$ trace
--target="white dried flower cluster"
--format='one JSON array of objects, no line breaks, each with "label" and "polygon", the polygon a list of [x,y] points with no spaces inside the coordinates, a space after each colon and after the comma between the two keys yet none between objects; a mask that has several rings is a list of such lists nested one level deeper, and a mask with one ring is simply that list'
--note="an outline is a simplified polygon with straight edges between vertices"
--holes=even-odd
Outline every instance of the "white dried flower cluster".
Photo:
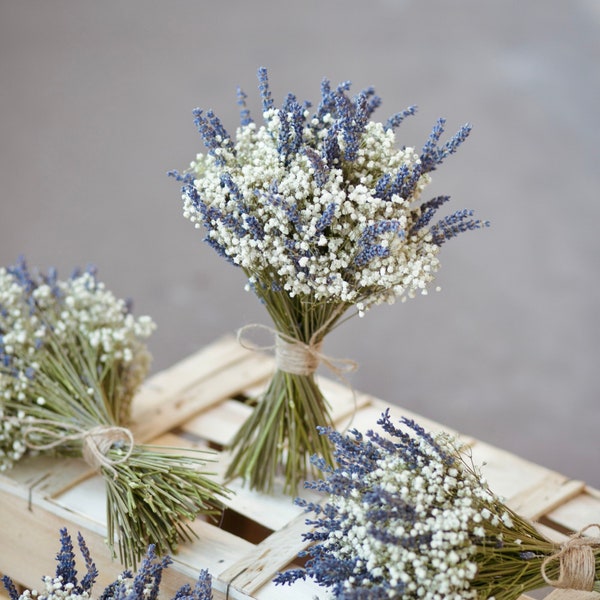
[{"label": "white dried flower cluster", "polygon": [[32,590],[26,589],[19,595],[19,600],[87,600],[91,597],[88,591],[76,591],[76,586],[72,583],[64,583],[62,576],[56,577],[44,576],[42,579],[44,586],[42,590]]},{"label": "white dried flower cluster", "polygon": [[22,427],[24,413],[18,413],[16,416],[4,410],[0,403],[0,472],[8,469],[26,453],[26,447],[23,440]]},{"label": "white dried flower cluster", "polygon": [[84,272],[66,280],[58,280],[55,275],[44,277],[30,275],[25,262],[11,268],[0,268],[0,471],[11,467],[26,451],[21,432],[28,405],[32,403],[43,405],[48,401],[43,395],[33,391],[35,378],[49,342],[60,346],[64,352],[77,350],[78,339],[85,339],[97,353],[97,363],[116,372],[113,384],[122,401],[122,410],[127,411],[132,397],[148,373],[151,358],[143,341],[156,328],[149,316],[136,318],[129,312],[126,301],[116,298],[91,272]]},{"label": "white dried flower cluster", "polygon": [[[91,596],[90,592],[82,589],[71,582],[65,583],[62,576],[55,577],[45,576],[42,579],[44,586],[43,590],[29,589],[24,590],[19,596],[19,600],[88,600]],[[130,573],[126,572],[119,575],[112,585],[115,589],[119,598],[131,598],[135,600],[141,600],[144,598],[153,598],[156,594],[156,585],[153,580],[147,581],[143,584],[143,590],[134,589],[135,580]],[[102,596],[105,600],[110,600],[114,595],[106,592],[110,592],[110,587],[105,590]]]},{"label": "white dried flower cluster", "polygon": [[[208,239],[218,245],[229,259],[250,274],[250,283],[271,282],[291,295],[310,296],[316,300],[338,301],[349,304],[360,303],[359,310],[371,304],[425,292],[438,268],[438,247],[426,228],[409,233],[416,217],[415,202],[431,178],[427,173],[420,176],[410,197],[404,198],[394,193],[389,200],[378,197],[377,185],[383,174],[396,172],[404,166],[409,177],[421,160],[413,148],[398,149],[394,130],[372,121],[366,124],[354,162],[329,168],[321,181],[307,153],[293,153],[284,161],[278,148],[281,126],[280,110],[265,111],[265,125],[258,127],[253,122],[238,128],[234,145],[224,138],[215,153],[200,155],[191,165],[195,188],[204,205],[201,209],[194,196],[184,193],[184,215],[198,227],[203,223],[209,227]],[[329,130],[310,119],[305,111],[306,124],[302,133],[303,142],[321,155]],[[221,216],[206,223],[206,206]],[[342,154],[346,143],[341,131],[336,139]],[[386,252],[370,252],[374,244]],[[326,125],[333,117],[325,115],[323,121]],[[252,232],[252,223],[260,224]],[[227,173],[227,185],[222,181]]]}]

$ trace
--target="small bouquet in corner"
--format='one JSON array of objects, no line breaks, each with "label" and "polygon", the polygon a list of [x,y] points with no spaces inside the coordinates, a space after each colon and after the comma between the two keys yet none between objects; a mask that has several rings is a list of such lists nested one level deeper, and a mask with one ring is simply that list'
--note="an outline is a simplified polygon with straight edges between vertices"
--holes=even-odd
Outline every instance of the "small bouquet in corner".
[{"label": "small bouquet in corner", "polygon": [[194,535],[188,523],[200,514],[219,513],[225,490],[204,472],[205,462],[213,457],[210,453],[198,451],[183,456],[174,449],[136,444],[128,427],[132,398],[149,370],[150,356],[144,341],[156,327],[149,317],[133,317],[128,303],[115,297],[97,278],[93,270],[74,273],[68,280],[59,279],[54,269],[45,274],[30,271],[22,258],[14,267],[0,268],[0,471],[10,468],[26,454],[51,453],[65,457],[83,457],[91,467],[98,470],[104,479],[107,498],[107,542],[112,551],[116,542],[120,559],[126,566],[135,565],[152,542],[160,553],[172,552],[180,541]]},{"label": "small bouquet in corner", "polygon": [[[3,584],[9,595],[9,600],[88,600],[96,596],[99,600],[158,600],[163,572],[173,562],[169,556],[159,558],[153,545],[149,546],[136,574],[126,570],[112,583],[107,586],[101,594],[92,596],[92,590],[99,573],[82,535],[78,533],[78,546],[85,563],[86,573],[80,580],[76,567],[76,559],[72,539],[66,528],[60,530],[61,547],[56,557],[57,565],[54,577],[42,576],[43,590],[26,590],[19,592],[11,578],[7,576],[2,577]],[[202,570],[194,587],[186,584],[177,591],[171,600],[212,600],[212,579],[207,570]]]},{"label": "small bouquet in corner", "polygon": [[324,479],[308,482],[305,486],[326,493],[327,502],[323,505],[296,500],[316,517],[306,521],[310,528],[303,538],[313,543],[302,555],[309,557],[304,568],[280,573],[275,581],[280,584],[289,584],[308,577],[327,589],[331,598],[349,600],[394,598],[432,600],[515,600],[524,592],[548,585],[560,588],[600,591],[600,539],[584,536],[582,530],[561,545],[548,540],[530,523],[511,510],[492,491],[459,442],[445,433],[432,436],[412,420],[403,419],[400,429],[392,424],[388,410],[378,422],[384,435],[370,430],[365,437],[356,430],[344,435],[329,429],[321,430],[334,445],[335,467],[318,457],[314,458],[315,465],[324,473]]},{"label": "small bouquet in corner", "polygon": [[280,109],[274,105],[265,68],[258,73],[264,123],[259,125],[251,117],[244,92],[237,90],[242,122],[233,138],[212,111],[194,110],[195,121],[208,153],[198,155],[186,173],[170,172],[182,183],[184,217],[207,231],[206,242],[231,264],[241,268],[247,279],[247,288],[256,294],[272,318],[277,369],[253,411],[233,441],[234,456],[228,474],[245,478],[254,489],[271,490],[277,473],[283,468],[286,490],[294,492],[310,470],[310,455],[331,456],[327,439],[318,435],[315,427],[332,425],[329,408],[313,376],[321,362],[339,374],[349,367],[322,354],[323,339],[348,316],[364,314],[371,306],[426,293],[439,267],[439,247],[462,232],[487,226],[465,209],[434,220],[436,213],[450,198],[442,195],[422,202],[421,197],[435,169],[463,143],[471,129],[467,124],[446,142],[440,142],[446,121],[439,119],[421,150],[398,144],[396,131],[404,119],[417,111],[413,106],[380,123],[371,117],[382,101],[370,87],[351,97],[349,81],[333,88],[327,80],[322,81],[320,103],[313,111],[309,102],[300,102],[289,93]]}]

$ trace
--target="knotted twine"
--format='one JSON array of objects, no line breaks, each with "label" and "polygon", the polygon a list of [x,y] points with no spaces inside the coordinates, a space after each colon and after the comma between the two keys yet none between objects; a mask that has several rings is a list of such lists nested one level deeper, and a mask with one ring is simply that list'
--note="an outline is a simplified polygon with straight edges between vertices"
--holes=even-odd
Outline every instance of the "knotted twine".
[{"label": "knotted twine", "polygon": [[[549,585],[561,589],[570,589],[584,591],[593,591],[596,575],[595,555],[594,548],[600,548],[600,538],[584,537],[583,533],[587,530],[594,527],[600,528],[600,524],[590,524],[572,536],[562,544],[558,552],[546,558],[542,563],[541,572],[545,582]],[[548,564],[555,560],[559,561],[560,570],[558,579],[552,580],[547,576],[546,571]]]},{"label": "knotted twine", "polygon": [[[129,459],[133,451],[134,441],[131,431],[124,427],[109,425],[99,425],[87,430],[76,425],[62,423],[50,420],[38,419],[29,420],[29,426],[25,429],[24,436],[27,447],[33,450],[44,451],[59,447],[70,441],[82,441],[82,457],[89,466],[95,470],[106,469],[116,477],[117,473],[114,466],[123,463]],[[123,455],[109,458],[108,454],[114,445],[119,443],[124,443],[126,449]],[[44,444],[34,442],[29,439],[32,434],[41,434],[54,440]]]},{"label": "knotted twine", "polygon": [[[312,335],[308,343],[302,341],[268,326],[260,324],[250,324],[239,329],[237,333],[237,339],[241,346],[252,351],[275,350],[276,368],[284,372],[300,375],[309,375],[315,372],[321,363],[341,380],[343,374],[356,370],[357,363],[349,359],[339,359],[330,357],[321,351],[322,341],[318,340],[321,330]],[[274,336],[276,344],[260,346],[252,343],[245,339],[244,334],[251,329],[259,329],[267,331]]]},{"label": "knotted twine", "polygon": [[[260,324],[250,324],[238,329],[237,338],[239,344],[248,350],[255,351],[275,350],[275,359],[277,370],[298,375],[312,375],[322,363],[330,371],[345,385],[352,391],[353,412],[346,429],[350,428],[357,410],[356,392],[343,375],[358,369],[358,364],[354,360],[333,358],[323,353],[321,349],[322,342],[319,338],[329,324],[338,316],[335,312],[330,319],[312,335],[308,343],[302,341],[268,326]],[[275,344],[261,346],[253,344],[244,338],[244,334],[250,329],[260,329],[268,332],[275,337]]]}]

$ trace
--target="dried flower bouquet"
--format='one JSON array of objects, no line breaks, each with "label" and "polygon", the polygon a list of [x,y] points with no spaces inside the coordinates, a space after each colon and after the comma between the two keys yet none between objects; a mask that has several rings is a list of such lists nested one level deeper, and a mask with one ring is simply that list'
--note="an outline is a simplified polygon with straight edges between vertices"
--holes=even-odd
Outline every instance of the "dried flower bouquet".
[{"label": "dried flower bouquet", "polygon": [[110,548],[118,547],[119,558],[126,566],[135,565],[152,542],[160,553],[172,552],[180,541],[194,535],[188,523],[201,513],[210,514],[219,511],[225,490],[205,473],[206,461],[213,459],[211,453],[204,452],[182,455],[180,450],[136,444],[128,427],[132,398],[149,370],[150,355],[144,342],[154,329],[154,323],[147,317],[134,318],[126,302],[115,297],[96,277],[93,271],[77,272],[68,280],[60,280],[53,269],[46,275],[31,272],[23,259],[14,267],[0,268],[0,470],[8,469],[24,456],[34,453],[53,453],[60,456],[83,457],[104,479],[107,497],[107,541]]},{"label": "dried flower bouquet", "polygon": [[420,197],[431,178],[430,173],[461,145],[471,130],[467,124],[440,146],[445,121],[440,118],[420,152],[409,146],[397,147],[396,130],[403,120],[416,112],[413,106],[381,123],[370,119],[381,101],[370,87],[351,98],[348,81],[333,89],[325,79],[321,86],[321,101],[313,113],[308,102],[300,103],[289,93],[280,109],[274,105],[265,68],[258,73],[264,123],[260,126],[252,120],[243,91],[237,90],[242,122],[232,138],[214,112],[195,109],[195,121],[208,153],[198,155],[186,173],[171,172],[182,184],[184,216],[197,226],[207,229],[206,241],[229,262],[241,268],[247,277],[247,288],[255,293],[268,311],[275,329],[277,369],[268,387],[232,444],[235,452],[228,474],[245,477],[253,488],[271,491],[277,472],[283,467],[286,491],[294,492],[309,470],[309,456],[316,453],[330,458],[328,441],[317,435],[315,426],[332,425],[328,405],[313,377],[323,357],[321,348],[324,338],[349,315],[362,315],[374,305],[425,294],[439,267],[440,245],[462,232],[488,225],[472,216],[472,211],[460,210],[431,224],[437,210],[450,199],[442,195],[421,203]]},{"label": "dried flower bouquet", "polygon": [[334,445],[335,466],[319,457],[313,459],[325,477],[305,486],[326,493],[325,505],[296,500],[316,517],[306,521],[310,527],[303,537],[313,543],[303,555],[310,557],[305,567],[279,574],[275,581],[281,585],[309,577],[328,590],[328,597],[346,600],[394,598],[432,600],[515,600],[524,592],[548,585],[556,587],[600,592],[600,539],[584,536],[585,530],[574,535],[562,546],[548,540],[531,524],[513,511],[491,491],[480,471],[473,465],[467,448],[445,433],[433,436],[411,420],[403,419],[400,427],[394,426],[387,411],[378,422],[384,434],[370,431],[364,436],[356,430],[345,436],[328,428],[320,430]]}]

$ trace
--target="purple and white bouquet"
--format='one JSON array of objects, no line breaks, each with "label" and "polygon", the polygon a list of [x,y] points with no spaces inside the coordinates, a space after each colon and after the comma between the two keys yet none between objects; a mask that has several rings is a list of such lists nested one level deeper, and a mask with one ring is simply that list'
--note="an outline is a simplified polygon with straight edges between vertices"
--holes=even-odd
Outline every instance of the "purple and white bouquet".
[{"label": "purple and white bouquet", "polygon": [[467,448],[445,432],[433,436],[412,420],[402,419],[400,428],[393,425],[387,410],[378,422],[384,432],[369,431],[365,436],[355,430],[346,435],[325,428],[320,432],[333,443],[335,466],[318,456],[313,459],[325,478],[304,484],[327,495],[324,504],[296,500],[316,517],[307,520],[308,529],[303,538],[313,544],[301,555],[309,557],[304,568],[279,573],[275,581],[280,584],[291,584],[300,579],[311,578],[327,590],[329,598],[348,600],[394,598],[432,600],[514,600],[526,591],[549,585],[556,587],[600,591],[600,539],[585,536],[580,532],[561,545],[548,540],[529,522],[518,515],[490,490],[483,476],[472,462]]},{"label": "purple and white bouquet", "polygon": [[127,302],[114,296],[91,270],[76,272],[68,279],[59,279],[54,269],[45,274],[31,271],[22,258],[15,266],[0,269],[0,471],[8,469],[27,455],[45,453],[66,457],[81,457],[104,478],[107,498],[107,541],[110,548],[118,547],[120,560],[127,566],[135,565],[151,542],[162,553],[174,551],[179,541],[194,535],[188,523],[199,514],[219,512],[225,491],[204,472],[205,463],[214,455],[199,451],[193,455],[155,446],[136,444],[129,428],[132,399],[148,372],[151,357],[144,342],[156,327],[149,317],[134,317]]},{"label": "purple and white bouquet", "polygon": [[[78,578],[76,558],[71,537],[66,529],[61,529],[60,534],[61,547],[56,557],[57,564],[54,576],[42,576],[43,589],[39,590],[28,590],[18,591],[17,587],[10,577],[4,576],[2,580],[10,600],[88,600],[95,597],[101,600],[159,600],[163,572],[173,562],[169,556],[159,558],[153,545],[149,546],[137,572],[133,574],[129,569],[125,571],[99,594],[93,594],[93,587],[99,574],[98,570],[82,535],[78,533],[78,545],[85,564],[85,576]],[[194,587],[185,583],[175,594],[171,600],[212,600],[212,579],[207,570],[202,570]]]},{"label": "purple and white bouquet", "polygon": [[[448,195],[420,201],[433,171],[466,140],[471,128],[467,124],[442,144],[445,120],[439,119],[421,150],[398,144],[396,130],[405,118],[416,112],[413,106],[381,123],[371,117],[382,101],[370,87],[351,97],[349,81],[333,88],[326,79],[321,84],[321,102],[313,112],[309,102],[300,103],[293,94],[288,94],[281,108],[275,108],[265,68],[258,71],[263,121],[260,126],[251,119],[244,92],[237,90],[242,120],[233,138],[213,111],[194,110],[195,122],[208,152],[198,155],[186,173],[171,172],[182,184],[184,216],[198,228],[206,228],[206,242],[232,264],[242,269],[247,278],[247,288],[255,293],[268,310],[275,330],[277,369],[267,389],[233,442],[235,454],[228,473],[248,479],[251,487],[270,491],[279,468],[284,466],[286,490],[294,491],[310,469],[309,456],[315,453],[330,457],[328,441],[316,433],[316,427],[332,425],[328,405],[314,379],[314,372],[325,359],[321,349],[325,336],[344,319],[348,311],[361,316],[372,306],[425,294],[439,269],[439,247],[461,232],[487,226],[468,210],[460,210],[433,222],[435,214],[449,199]],[[345,367],[328,361],[337,370]]]}]

